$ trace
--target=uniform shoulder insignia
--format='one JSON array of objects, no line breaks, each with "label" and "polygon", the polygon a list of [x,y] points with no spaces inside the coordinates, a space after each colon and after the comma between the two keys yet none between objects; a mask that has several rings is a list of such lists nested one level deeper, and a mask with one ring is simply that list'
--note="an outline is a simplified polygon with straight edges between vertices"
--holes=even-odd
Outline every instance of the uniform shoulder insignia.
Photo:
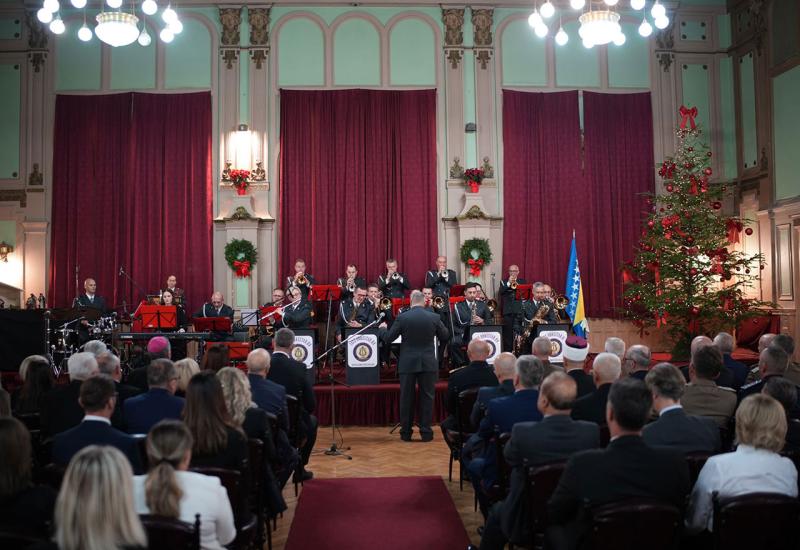
[{"label": "uniform shoulder insignia", "polygon": [[761,383],[762,381],[760,380],[758,380],[742,386],[741,389],[742,390],[746,390],[751,388]]},{"label": "uniform shoulder insignia", "polygon": [[457,372],[465,368],[463,365],[462,367],[460,367],[453,369],[449,371],[449,374],[452,374]]}]

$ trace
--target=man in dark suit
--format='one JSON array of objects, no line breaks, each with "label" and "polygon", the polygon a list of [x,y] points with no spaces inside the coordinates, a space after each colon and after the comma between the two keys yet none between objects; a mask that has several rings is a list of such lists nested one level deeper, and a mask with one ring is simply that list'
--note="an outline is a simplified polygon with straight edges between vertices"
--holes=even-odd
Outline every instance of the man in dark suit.
[{"label": "man in dark suit", "polygon": [[451,288],[458,283],[457,276],[455,271],[447,268],[447,259],[444,255],[436,258],[436,270],[431,270],[426,272],[425,287],[431,288],[434,296],[439,296],[445,298],[449,298]]},{"label": "man in dark suit", "polygon": [[398,317],[384,336],[384,341],[390,343],[401,335],[402,339],[398,361],[398,373],[400,380],[400,436],[403,441],[411,441],[417,386],[420,394],[419,411],[419,428],[422,441],[430,441],[434,438],[431,426],[433,411],[435,384],[438,377],[438,362],[436,358],[434,337],[438,337],[440,341],[448,337],[448,332],[438,315],[424,310],[425,300],[421,291],[416,290],[411,293],[410,301],[411,309]]},{"label": "man in dark suit", "polygon": [[108,351],[97,356],[96,358],[98,365],[99,373],[110,377],[114,383],[117,396],[115,408],[111,418],[112,426],[119,430],[125,431],[127,428],[124,416],[123,405],[128,398],[138,395],[143,392],[139,388],[121,382],[122,375],[119,357]]},{"label": "man in dark suit", "polygon": [[764,385],[769,378],[777,376],[782,377],[786,374],[789,358],[783,349],[770,345],[760,353],[758,366],[761,377],[758,381],[743,386],[738,393],[738,401],[740,402],[745,398],[750,395],[761,392]]},{"label": "man in dark suit", "polygon": [[219,291],[214,291],[209,302],[204,303],[202,307],[194,315],[194,317],[201,317],[205,318],[210,317],[228,317],[232,320],[234,316],[234,312],[232,308],[224,303],[224,295]]},{"label": "man in dark suit", "polygon": [[659,414],[658,420],[644,427],[642,435],[644,442],[653,447],[667,447],[685,454],[698,452],[709,453],[718,453],[721,447],[720,433],[715,421],[701,416],[687,415],[679,402],[685,388],[685,380],[681,372],[671,363],[660,363],[650,370],[645,381],[652,394],[654,410]]},{"label": "man in dark suit", "polygon": [[79,425],[57,435],[53,441],[52,457],[54,462],[64,466],[68,465],[72,457],[85,447],[92,445],[110,445],[120,450],[130,461],[134,473],[139,474],[143,473],[142,463],[136,440],[111,426],[110,418],[113,413],[116,399],[113,380],[103,375],[98,375],[87,380],[81,385],[79,402],[86,414]]},{"label": "man in dark suit", "polygon": [[481,420],[484,418],[489,402],[496,398],[508,396],[514,394],[514,382],[516,357],[511,353],[505,352],[498,355],[494,363],[494,372],[499,384],[495,386],[480,387],[470,418],[473,429],[477,430]]},{"label": "man in dark suit", "polygon": [[[723,363],[720,368],[720,372],[714,380],[717,386],[729,388],[733,388],[735,384],[735,379],[734,372]],[[715,350],[720,351],[714,344],[712,340],[707,336],[703,335],[697,335],[692,341],[690,345],[690,358],[693,358],[700,349],[707,347],[714,347]],[[686,380],[690,381],[689,371],[689,367],[687,366],[680,369]]]},{"label": "man in dark suit", "polygon": [[623,362],[625,371],[632,377],[643,381],[649,371],[651,363],[651,351],[647,345],[637,344],[629,347],[625,352]]},{"label": "man in dark suit", "polygon": [[95,356],[87,351],[71,355],[68,361],[68,370],[70,381],[68,385],[59,387],[51,391],[42,405],[41,414],[41,432],[43,439],[55,435],[78,425],[84,416],[84,412],[79,403],[80,388],[83,381],[97,375],[99,371]]},{"label": "man in dark suit", "polygon": [[[532,287],[533,299],[523,301],[521,307],[521,313],[518,319],[518,324],[515,332],[521,334],[530,326],[532,321],[537,318],[548,323],[552,324],[560,322],[559,317],[552,302],[547,300],[546,285],[541,282],[535,282]],[[527,354],[527,341],[525,351]]]},{"label": "man in dark suit", "polygon": [[301,287],[291,287],[289,290],[291,297],[291,302],[284,308],[281,320],[274,325],[279,328],[287,328],[292,329],[305,328],[309,328],[311,324],[311,317],[312,307],[311,302],[304,298]]},{"label": "man in dark suit", "polygon": [[595,391],[595,386],[591,376],[584,371],[585,362],[589,351],[589,344],[584,338],[574,335],[567,337],[563,347],[563,360],[566,373],[576,381],[577,387],[577,396],[580,398]]},{"label": "man in dark suit", "polygon": [[724,367],[728,369],[733,374],[732,388],[737,391],[745,384],[749,370],[747,366],[740,362],[733,359],[731,354],[734,350],[735,344],[733,336],[726,332],[720,332],[714,338],[713,343],[722,354]]},{"label": "man in dark suit", "polygon": [[288,418],[287,393],[285,387],[266,378],[270,369],[271,359],[269,353],[260,347],[249,353],[247,358],[248,376],[251,387],[252,400],[262,409],[276,416],[281,426],[288,429]]},{"label": "man in dark suit", "polygon": [[526,283],[524,279],[519,278],[520,268],[516,265],[510,265],[508,269],[508,279],[501,280],[498,291],[502,301],[501,305],[503,318],[503,349],[507,351],[511,351],[513,347],[514,335],[514,329],[519,326],[518,319],[521,315],[522,309],[522,301],[517,299],[515,287]]},{"label": "man in dark suit", "polygon": [[[301,458],[304,466],[308,464],[309,458],[317,436],[318,420],[313,414],[316,407],[316,401],[311,384],[305,373],[306,366],[302,363],[293,359],[290,355],[294,343],[295,335],[289,328],[282,328],[276,332],[273,342],[274,349],[271,359],[267,379],[279,384],[285,388],[287,394],[295,396],[301,403],[303,410],[300,420],[300,431],[307,441],[301,450]],[[303,468],[303,481],[313,478],[313,473]]]},{"label": "man in dark suit", "polygon": [[800,385],[800,365],[792,360],[795,350],[795,344],[794,340],[789,334],[781,334],[775,335],[770,344],[774,347],[778,347],[785,351],[789,359],[788,365],[784,377],[788,379],[796,385]]},{"label": "man in dark suit", "polygon": [[96,294],[97,285],[95,280],[91,278],[87,278],[84,282],[85,293],[77,297],[77,305],[98,310],[103,314],[107,312],[107,306],[105,298]]},{"label": "man in dark suit", "polygon": [[465,285],[464,295],[466,300],[456,303],[453,309],[452,320],[454,333],[450,345],[450,353],[454,367],[459,367],[465,365],[467,361],[462,348],[467,342],[469,327],[475,325],[484,325],[490,323],[492,317],[485,302],[477,300],[477,283],[470,282]]},{"label": "man in dark suit", "polygon": [[398,265],[397,260],[393,258],[388,258],[385,263],[387,271],[386,275],[380,275],[378,278],[378,286],[384,297],[393,298],[403,298],[406,292],[410,287],[406,274],[398,272]]},{"label": "man in dark suit", "polygon": [[376,310],[367,298],[367,290],[363,287],[357,287],[354,291],[351,300],[342,300],[340,304],[339,311],[336,321],[336,332],[337,340],[340,341],[344,336],[344,330],[346,327],[361,328],[375,321],[377,317]]},{"label": "man in dark suit", "polygon": [[129,399],[125,403],[123,408],[128,433],[146,434],[158,422],[165,419],[173,419],[180,420],[185,403],[184,399],[174,395],[177,388],[178,374],[174,364],[169,359],[158,359],[151,362],[147,369],[147,378],[149,389],[146,393]]},{"label": "man in dark suit", "polygon": [[167,359],[171,360],[171,346],[169,340],[161,335],[150,339],[147,344],[145,357],[146,361],[143,365],[135,368],[129,373],[126,382],[130,385],[140,389],[143,393],[148,390],[147,375],[147,368],[152,361],[158,359]]},{"label": "man in dark suit", "polygon": [[621,376],[621,363],[619,357],[611,353],[604,352],[597,355],[593,363],[593,380],[596,387],[595,391],[576,400],[571,415],[573,419],[593,422],[599,425],[605,425],[605,416],[608,394],[613,383]]},{"label": "man in dark suit", "polygon": [[456,411],[459,393],[470,388],[479,388],[487,386],[493,387],[498,385],[498,381],[491,367],[486,361],[490,353],[490,346],[484,341],[475,339],[471,341],[466,349],[470,362],[467,366],[451,371],[448,380],[446,407],[449,415],[441,424],[442,431],[453,430],[457,429]]},{"label": "man in dark suit", "polygon": [[287,276],[287,290],[291,290],[293,288],[299,288],[301,292],[303,299],[307,300],[312,287],[315,282],[314,277],[306,272],[306,263],[304,259],[299,258],[295,261],[294,268],[295,274],[292,276]]},{"label": "man in dark suit", "polygon": [[521,422],[514,425],[511,437],[504,450],[505,461],[512,469],[509,493],[505,500],[492,507],[484,530],[480,548],[484,550],[502,549],[507,541],[517,544],[527,544],[530,539],[526,486],[527,475],[525,471],[528,467],[565,459],[577,451],[600,447],[599,427],[595,424],[583,421],[575,421],[570,418],[570,408],[576,397],[577,388],[573,379],[561,372],[554,372],[543,381],[540,390],[537,406],[544,418],[538,422]]},{"label": "man in dark suit", "polygon": [[588,527],[588,520],[584,512],[586,508],[633,498],[651,498],[682,509],[690,488],[688,465],[682,455],[669,449],[654,449],[643,442],[641,432],[652,408],[652,396],[644,382],[629,377],[613,383],[609,396],[607,411],[607,422],[612,440],[606,449],[580,452],[571,457],[548,504],[548,518],[551,525],[547,533],[548,541],[553,549],[580,548]]}]

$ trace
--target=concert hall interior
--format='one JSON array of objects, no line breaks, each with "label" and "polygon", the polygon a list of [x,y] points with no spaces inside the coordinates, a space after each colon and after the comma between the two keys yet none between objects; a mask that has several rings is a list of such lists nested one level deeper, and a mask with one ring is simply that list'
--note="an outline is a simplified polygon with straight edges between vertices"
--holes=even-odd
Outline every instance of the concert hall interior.
[{"label": "concert hall interior", "polygon": [[800,325],[800,6],[798,0],[486,0],[476,4],[438,0],[277,0],[273,2],[196,0],[3,0],[0,11],[0,449],[0,512],[0,547],[61,549],[152,548],[473,548],[601,549],[605,548],[738,549],[795,549],[800,524],[800,352],[795,345]]}]

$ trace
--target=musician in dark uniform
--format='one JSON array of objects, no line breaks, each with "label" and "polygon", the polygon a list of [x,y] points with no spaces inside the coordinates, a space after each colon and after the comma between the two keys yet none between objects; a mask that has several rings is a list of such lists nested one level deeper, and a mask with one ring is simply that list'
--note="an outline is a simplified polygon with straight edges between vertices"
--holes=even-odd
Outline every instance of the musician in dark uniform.
[{"label": "musician in dark uniform", "polygon": [[304,328],[309,328],[311,324],[311,317],[312,307],[310,302],[303,296],[301,287],[294,286],[289,290],[292,298],[291,302],[284,308],[281,320],[275,324],[276,329],[285,328],[295,329]]},{"label": "musician in dark uniform", "polygon": [[488,309],[486,303],[477,300],[477,283],[472,282],[465,284],[464,301],[456,303],[452,313],[452,322],[455,333],[450,344],[450,354],[454,368],[462,366],[467,364],[467,356],[462,348],[467,342],[468,327],[475,325],[484,325],[490,323],[492,316]]},{"label": "musician in dark uniform", "polygon": [[435,296],[449,297],[451,287],[457,284],[457,276],[455,271],[447,268],[447,258],[444,256],[438,256],[436,262],[436,270],[431,270],[426,273],[425,286],[430,288]]},{"label": "musician in dark uniform", "polygon": [[177,287],[177,279],[175,275],[170,275],[167,280],[167,284],[164,290],[169,290],[173,293],[174,303],[177,305],[181,305],[186,308],[184,293],[183,289]]},{"label": "musician in dark uniform", "polygon": [[[449,338],[451,329],[450,320],[450,314],[449,301],[447,297],[434,297],[433,290],[426,286],[422,291],[425,301],[425,307],[426,311],[430,311],[437,314],[448,331],[448,340]],[[444,359],[444,354],[448,341],[438,341],[437,358],[441,369]],[[436,305],[437,303],[442,305]]]},{"label": "musician in dark uniform", "polygon": [[357,287],[354,292],[352,298],[341,302],[339,309],[339,313],[336,320],[336,333],[337,341],[341,341],[344,336],[344,330],[346,327],[361,328],[376,320],[377,316],[376,311],[371,301],[367,299],[367,290],[362,287]]},{"label": "musician in dark uniform", "polygon": [[307,300],[311,289],[315,281],[313,276],[306,273],[306,261],[298,257],[294,264],[295,276],[287,276],[287,290],[293,287],[297,287],[301,289],[304,300]]},{"label": "musician in dark uniform", "polygon": [[[224,303],[224,295],[219,291],[214,291],[211,296],[211,301],[204,303],[202,307],[194,315],[195,318],[228,317],[232,322],[234,315],[234,310],[229,306]],[[232,335],[226,332],[212,331],[211,338],[207,341],[228,341],[232,339]]]},{"label": "musician in dark uniform", "polygon": [[516,265],[510,265],[507,279],[501,280],[498,293],[501,298],[501,306],[503,318],[503,347],[504,351],[509,351],[513,349],[514,338],[516,334],[516,330],[521,321],[522,305],[522,301],[516,298],[516,290],[515,286],[519,285],[526,284],[525,280],[519,277],[520,268]]},{"label": "musician in dark uniform", "polygon": [[352,298],[353,292],[356,288],[366,288],[366,280],[358,275],[358,267],[354,264],[348,264],[346,268],[345,276],[337,279],[337,284],[341,289],[341,302]]},{"label": "musician in dark uniform", "polygon": [[554,309],[559,323],[566,323],[572,325],[571,320],[569,316],[566,311],[566,308],[559,309],[555,307],[555,299],[551,285],[544,283],[545,291],[545,296],[547,301],[551,304]]},{"label": "musician in dark uniform", "polygon": [[[98,310],[101,316],[107,314],[107,304],[103,297],[96,294],[97,285],[95,280],[91,278],[87,278],[84,282],[84,288],[85,292],[76,298],[72,307],[77,307]],[[89,321],[83,318],[78,327],[79,344],[82,345],[91,339],[89,332]]]},{"label": "musician in dark uniform", "polygon": [[534,327],[538,324],[551,324],[558,323],[559,319],[553,302],[547,300],[544,285],[538,282],[533,285],[534,300],[526,300],[522,302],[522,311],[514,330],[515,338],[523,336],[525,331],[530,328],[530,332],[521,344],[521,348],[514,350],[519,353],[524,354],[531,353],[531,347],[532,341],[536,336]]},{"label": "musician in dark uniform", "polygon": [[[271,336],[277,328],[278,319],[279,315],[273,314],[265,319],[262,317],[264,324],[258,327],[257,340],[256,346],[268,350],[272,349],[272,341],[273,337]],[[264,304],[261,308],[268,308],[272,307],[276,308],[286,304],[286,299],[284,290],[280,288],[273,288],[271,296],[272,300]]]},{"label": "musician in dark uniform", "polygon": [[410,288],[406,275],[397,271],[398,266],[396,259],[391,258],[386,261],[387,274],[378,277],[378,288],[382,291],[384,296],[390,298],[403,298],[406,290]]},{"label": "musician in dark uniform", "polygon": [[[163,328],[159,330],[162,332],[173,332],[184,333],[189,325],[189,321],[183,306],[175,303],[175,296],[172,290],[168,289],[163,289],[161,296],[161,300],[160,304],[164,306],[176,306],[176,326],[171,328]],[[185,358],[187,355],[187,345],[185,340],[179,339],[174,339],[170,338],[171,350],[171,358],[175,361]]]}]

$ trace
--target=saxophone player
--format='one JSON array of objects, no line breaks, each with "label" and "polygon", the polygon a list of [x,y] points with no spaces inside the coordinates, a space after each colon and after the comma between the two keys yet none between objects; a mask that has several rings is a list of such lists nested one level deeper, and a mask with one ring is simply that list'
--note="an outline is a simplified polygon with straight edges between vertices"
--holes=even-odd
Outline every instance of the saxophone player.
[{"label": "saxophone player", "polygon": [[377,319],[376,311],[371,302],[367,299],[367,290],[362,286],[355,288],[351,299],[341,301],[338,315],[336,323],[336,333],[337,341],[341,341],[346,327],[357,328],[361,328]]},{"label": "saxophone player", "polygon": [[337,279],[337,284],[341,289],[341,300],[346,300],[351,298],[354,292],[357,287],[366,288],[366,283],[364,279],[358,275],[358,267],[354,264],[348,264],[346,267],[345,276]]},{"label": "saxophone player", "polygon": [[546,291],[546,286],[540,282],[533,283],[533,299],[522,301],[521,314],[517,325],[515,328],[515,336],[521,334],[530,323],[536,318],[545,323],[558,323],[559,321],[555,308],[552,303],[547,300]]},{"label": "saxophone player", "polygon": [[464,301],[456,303],[453,311],[452,318],[454,333],[450,345],[450,355],[452,359],[454,368],[462,366],[468,363],[463,347],[467,343],[468,333],[468,327],[476,325],[484,325],[490,323],[491,315],[485,302],[477,301],[477,283],[470,282],[465,285]]},{"label": "saxophone player", "polygon": [[508,275],[507,279],[501,280],[498,291],[501,298],[501,307],[503,319],[503,347],[504,351],[510,351],[513,347],[514,339],[518,325],[521,324],[522,305],[522,301],[517,299],[516,294],[516,289],[518,285],[526,284],[525,280],[519,277],[520,269],[518,265],[510,265],[508,269]]},{"label": "saxophone player", "polygon": [[314,277],[306,273],[306,263],[304,259],[299,258],[295,261],[294,268],[295,272],[294,276],[287,276],[287,289],[294,287],[300,288],[304,300],[307,300],[310,290],[314,283]]},{"label": "saxophone player", "polygon": [[405,274],[399,272],[398,269],[397,259],[391,258],[386,261],[387,274],[378,277],[378,285],[384,296],[391,298],[403,298],[406,290],[411,289]]},{"label": "saxophone player", "polygon": [[426,272],[425,287],[431,288],[434,295],[442,297],[449,297],[451,287],[458,283],[457,276],[455,271],[447,268],[447,259],[444,255],[436,258],[436,269]]}]

